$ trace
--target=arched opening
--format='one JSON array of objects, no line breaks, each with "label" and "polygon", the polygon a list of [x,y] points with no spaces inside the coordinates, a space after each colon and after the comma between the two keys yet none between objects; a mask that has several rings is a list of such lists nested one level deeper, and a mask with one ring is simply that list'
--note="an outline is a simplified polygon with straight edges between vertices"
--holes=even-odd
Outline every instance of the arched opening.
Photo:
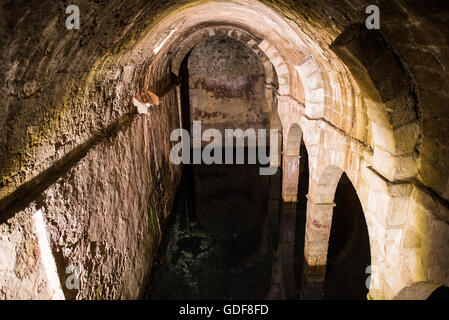
[{"label": "arched opening", "polygon": [[356,191],[347,175],[343,173],[337,186],[335,197],[335,205],[332,220],[327,257],[326,276],[324,286],[324,299],[367,299],[368,289],[366,284],[368,276],[367,269],[371,263],[370,248],[368,231],[362,207]]},{"label": "arched opening", "polygon": [[[269,199],[280,195],[280,191],[270,187],[279,179],[279,175],[265,176],[260,174],[260,166],[270,163],[260,163],[259,153],[263,153],[269,160],[269,131],[272,119],[277,120],[268,104],[266,90],[266,71],[259,58],[247,45],[226,35],[215,35],[198,42],[184,58],[179,69],[181,106],[183,126],[191,135],[191,163],[184,166],[184,172],[171,220],[165,233],[165,243],[160,255],[161,264],[154,273],[152,284],[147,293],[147,298],[188,299],[263,299],[269,290],[273,254],[272,239],[278,230],[272,227],[272,216],[280,212],[274,208],[270,209]],[[227,130],[250,130],[254,131],[258,140],[261,129],[268,133],[266,139],[253,141],[246,137],[240,145],[239,137],[235,136],[230,151],[226,139]],[[215,130],[214,144],[221,143],[220,148],[213,151],[214,163],[205,163],[204,153],[212,141],[201,137],[208,130]],[[195,126],[200,123],[200,145],[195,145],[196,131]],[[199,150],[202,156],[201,163],[195,162],[195,154]],[[237,160],[243,152],[245,162],[240,164]],[[256,162],[252,163],[250,153],[257,155]],[[281,121],[274,121],[273,126],[278,127]],[[220,156],[215,158],[218,149]],[[229,151],[233,157],[228,158]]]}]

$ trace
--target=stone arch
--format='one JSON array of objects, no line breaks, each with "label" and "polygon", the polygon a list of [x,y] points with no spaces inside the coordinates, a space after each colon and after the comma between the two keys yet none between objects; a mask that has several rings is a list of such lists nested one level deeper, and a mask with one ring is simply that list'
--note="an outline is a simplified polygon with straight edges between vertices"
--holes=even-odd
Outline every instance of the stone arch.
[{"label": "stone arch", "polygon": [[287,157],[292,156],[299,156],[300,151],[300,147],[303,133],[300,127],[297,123],[295,123],[290,126],[288,134],[286,138],[284,157],[287,156]]},{"label": "stone arch", "polygon": [[[193,29],[202,23],[224,23],[250,31],[255,34],[266,34],[265,39],[256,46],[268,56],[276,68],[279,79],[279,91],[281,95],[289,95],[294,96],[298,90],[293,87],[291,72],[297,64],[302,73],[303,84],[308,83],[306,107],[314,102],[313,96],[320,96],[319,101],[323,101],[327,109],[326,95],[322,98],[322,90],[318,89],[323,83],[323,88],[330,87],[318,79],[320,75],[318,65],[330,57],[326,46],[321,43],[317,43],[295,24],[290,22],[282,16],[277,9],[255,0],[221,1],[199,2],[167,10],[161,17],[143,27],[136,41],[130,41],[131,45],[124,46],[124,51],[117,50],[102,61],[98,59],[94,61],[88,61],[90,66],[97,66],[87,70],[92,72],[85,78],[93,80],[95,71],[106,66],[113,68],[124,66],[123,76],[127,81],[120,81],[122,87],[123,82],[131,87],[131,91],[137,96],[141,90],[151,88],[164,81],[170,69],[169,64],[170,57],[180,48],[178,44],[180,36],[187,30]],[[20,182],[8,183],[8,188],[2,188],[6,194],[10,194]],[[35,167],[48,167],[50,160],[38,160],[43,164]],[[106,72],[94,77],[107,79],[110,75]],[[310,74],[305,73],[308,64],[312,65]],[[151,90],[163,99],[159,92],[165,90]],[[51,159],[46,153],[42,159]],[[29,177],[35,177],[37,172],[33,172]],[[262,25],[256,21],[265,21]],[[140,78],[147,79],[139,83]],[[314,57],[308,62],[307,57]],[[335,69],[341,69],[338,64]],[[27,176],[25,180],[32,179]],[[321,69],[322,73],[327,70]]]},{"label": "stone arch", "polygon": [[[410,184],[393,184],[387,180],[370,167],[351,168],[347,163],[350,151],[345,160],[328,150],[320,157],[324,165],[319,165],[317,169],[311,172],[308,198],[305,249],[305,275],[312,281],[324,281],[327,262],[327,254],[329,237],[332,224],[335,191],[341,176],[345,172],[353,185],[362,207],[368,233],[371,259],[371,267],[367,272],[367,278],[371,279],[370,283],[369,296],[379,298],[394,297],[395,288],[404,283],[404,279],[392,279],[387,275],[397,272],[398,268],[406,270],[411,266],[407,259],[400,260],[403,254],[400,247],[403,236],[403,225],[404,213],[407,212],[410,195]],[[391,261],[386,260],[387,255]]]},{"label": "stone arch", "polygon": [[[195,46],[207,39],[216,36],[226,36],[231,38],[244,44],[259,58],[264,70],[265,78],[265,97],[267,102],[266,107],[262,112],[273,114],[269,117],[274,120],[271,127],[282,131],[283,122],[279,121],[278,109],[279,99],[277,98],[282,92],[286,94],[290,91],[290,75],[286,64],[282,56],[278,53],[276,49],[265,40],[260,40],[260,36],[258,36],[237,25],[222,24],[212,25],[204,24],[192,33],[188,35],[179,43],[174,43],[172,47],[179,48],[176,52],[172,58],[167,60],[172,74],[179,77],[179,72],[182,62]],[[272,163],[276,162],[273,157]]]},{"label": "stone arch", "polygon": [[282,159],[281,155],[282,151],[283,139],[283,125],[278,113],[277,108],[274,110],[272,110],[270,117],[270,121],[271,129],[277,130],[278,133],[277,150],[273,149],[275,148],[270,148],[270,166],[275,167],[281,167],[282,163],[281,164]]},{"label": "stone arch", "polygon": [[[364,120],[352,126],[350,117],[344,122],[340,119],[331,119],[335,113],[335,109],[347,104],[361,107],[366,105],[360,97],[358,82],[354,81],[345,64],[343,59],[336,59],[335,63],[329,64],[327,59],[336,58],[335,54],[327,49],[321,48],[307,35],[294,24],[286,24],[269,8],[254,2],[255,7],[260,7],[261,11],[254,14],[258,15],[262,12],[270,12],[269,16],[277,27],[283,25],[285,32],[276,40],[272,36],[263,32],[263,28],[258,25],[250,25],[234,18],[231,14],[235,8],[219,1],[213,8],[206,4],[197,5],[198,12],[192,11],[191,21],[184,23],[183,29],[188,31],[189,23],[193,25],[208,24],[208,18],[197,14],[202,10],[218,10],[223,5],[225,9],[220,17],[220,23],[245,31],[256,37],[255,42],[260,41],[257,47],[263,51],[277,69],[276,72],[279,79],[279,89],[278,93],[279,111],[284,128],[292,121],[285,121],[283,116],[287,114],[300,122],[303,116],[317,120],[323,121],[342,129],[347,136],[353,136],[363,144],[369,147],[371,135],[366,133],[367,124]],[[180,46],[173,38],[166,45],[165,52],[171,56]],[[295,86],[293,79],[295,75],[299,76],[303,91],[304,100],[298,99],[299,88]],[[182,16],[181,12],[191,10],[186,8],[173,15],[172,24],[165,24],[170,29],[176,20],[175,15]],[[295,43],[294,49],[289,46],[280,45],[288,38],[290,44]],[[239,2],[236,7],[245,7],[244,11],[253,9],[246,8],[246,4]],[[315,153],[311,151],[311,162],[316,159]],[[283,75],[287,75],[284,82],[291,88],[284,87]],[[210,36],[214,32],[205,31],[205,36]],[[375,112],[369,112],[369,120]],[[390,157],[384,163],[391,164]],[[372,109],[372,105],[367,104],[367,109]],[[376,170],[382,174],[386,171]],[[276,41],[276,47],[271,45]],[[196,16],[197,22],[192,21]],[[237,33],[230,31],[230,35]],[[294,111],[294,113],[287,113],[287,111]],[[161,54],[155,58],[160,59]],[[382,155],[380,150],[377,155]]]}]

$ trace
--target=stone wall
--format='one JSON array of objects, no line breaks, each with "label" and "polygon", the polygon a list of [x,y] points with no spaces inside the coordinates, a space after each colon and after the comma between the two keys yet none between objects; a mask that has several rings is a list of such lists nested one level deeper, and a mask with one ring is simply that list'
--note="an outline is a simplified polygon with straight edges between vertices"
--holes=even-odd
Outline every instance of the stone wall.
[{"label": "stone wall", "polygon": [[[56,182],[42,192],[29,204],[1,226],[0,246],[2,261],[0,268],[0,299],[47,299],[53,296],[47,274],[50,267],[40,252],[37,243],[39,237],[48,237],[52,254],[56,263],[58,279],[66,299],[136,299],[142,296],[161,238],[161,229],[170,211],[180,177],[180,167],[172,165],[169,161],[170,142],[169,135],[179,122],[175,91],[171,90],[162,103],[147,116],[135,117],[114,135],[92,147],[83,158],[58,178]],[[67,289],[66,282],[73,273],[66,269],[72,266],[77,267],[80,273],[80,289]],[[46,234],[40,234],[33,228],[32,217],[40,209],[43,213],[46,229]]]},{"label": "stone wall", "polygon": [[253,53],[251,49],[241,42],[225,36],[219,36],[207,39],[196,46],[191,53],[188,60],[191,116],[191,121],[201,121],[203,131],[211,128],[219,130],[224,138],[226,129],[240,129],[245,130],[250,128],[256,130],[268,127],[267,113],[263,113],[267,108],[264,83],[264,69],[257,55]]}]

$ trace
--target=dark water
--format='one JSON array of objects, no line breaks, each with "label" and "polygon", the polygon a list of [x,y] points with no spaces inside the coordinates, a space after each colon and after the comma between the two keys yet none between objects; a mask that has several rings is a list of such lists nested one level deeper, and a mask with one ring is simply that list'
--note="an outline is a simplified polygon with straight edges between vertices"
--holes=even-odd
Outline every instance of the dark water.
[{"label": "dark water", "polygon": [[304,237],[305,233],[308,181],[307,151],[303,147],[297,204],[282,204],[281,199],[281,171],[273,176],[260,176],[258,165],[208,165],[185,166],[181,183],[178,190],[173,210],[164,231],[164,239],[145,299],[196,299],[200,300],[221,299],[311,299],[366,299],[365,279],[370,275],[364,274],[369,261],[369,245],[362,211],[351,185],[339,186],[336,199],[339,210],[335,209],[328,256],[329,262],[326,279],[310,297],[301,287],[303,283]]},{"label": "dark water", "polygon": [[270,180],[279,179],[279,175],[271,177],[259,175],[259,167],[248,165],[210,165],[186,166],[169,224],[166,231],[166,240],[162,251],[160,264],[155,273],[147,297],[151,299],[264,299],[270,288],[273,259],[272,240],[277,239],[276,228],[270,226],[267,203],[269,199]]}]

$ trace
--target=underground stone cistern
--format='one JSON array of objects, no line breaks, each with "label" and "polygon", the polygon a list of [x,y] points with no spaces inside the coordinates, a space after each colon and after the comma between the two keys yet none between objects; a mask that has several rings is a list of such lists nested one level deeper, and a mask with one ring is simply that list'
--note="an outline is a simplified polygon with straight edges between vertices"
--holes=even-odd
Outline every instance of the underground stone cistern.
[{"label": "underground stone cistern", "polygon": [[[449,286],[448,123],[447,71],[449,63],[447,33],[441,28],[449,17],[447,2],[376,1],[381,13],[380,30],[368,30],[364,24],[369,1],[299,1],[295,2],[242,0],[222,1],[78,1],[81,18],[80,29],[65,28],[65,4],[48,1],[5,2],[0,21],[1,53],[0,174],[0,298],[134,299],[143,297],[181,178],[181,167],[170,162],[171,132],[180,127],[187,129],[195,113],[186,112],[186,103],[214,124],[223,120],[215,107],[229,107],[226,117],[245,129],[244,123],[281,131],[282,154],[271,154],[271,165],[279,167],[279,192],[275,202],[267,201],[267,213],[278,200],[280,250],[274,252],[272,259],[289,263],[271,264],[271,276],[263,276],[269,283],[269,297],[320,297],[329,275],[336,274],[335,262],[351,256],[350,249],[339,255],[335,224],[352,215],[338,215],[341,185],[347,185],[357,203],[357,224],[363,232],[349,235],[349,244],[359,237],[369,246],[362,255],[363,265],[369,260],[369,269],[364,270],[369,287],[351,294],[360,297],[367,292],[370,299],[427,298],[441,285]],[[245,57],[253,57],[254,72],[242,78],[236,73],[207,82],[203,74],[192,72],[197,92],[187,98],[183,62],[193,49],[202,43],[224,38],[246,49]],[[234,114],[232,106],[241,93],[250,113]],[[294,286],[283,286],[278,276],[303,274]],[[146,90],[155,95],[136,110],[134,98],[144,99]],[[219,99],[211,99],[201,90],[212,88]],[[328,290],[328,296],[344,298],[345,294]],[[213,102],[214,108],[201,110],[204,101]],[[301,173],[307,161],[308,175]]]}]

